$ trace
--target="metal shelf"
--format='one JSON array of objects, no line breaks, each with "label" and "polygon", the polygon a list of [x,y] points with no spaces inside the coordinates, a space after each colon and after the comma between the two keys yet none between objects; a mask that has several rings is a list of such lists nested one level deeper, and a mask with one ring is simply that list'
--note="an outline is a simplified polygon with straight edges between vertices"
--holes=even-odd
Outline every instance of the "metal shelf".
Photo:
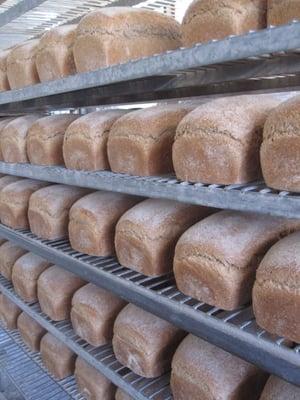
[{"label": "metal shelf", "polygon": [[20,335],[17,330],[13,331],[9,331],[0,326],[0,357],[1,375],[4,376],[5,381],[9,381],[5,391],[10,399],[9,395],[12,390],[20,393],[20,398],[27,400],[84,400],[84,397],[78,392],[76,382],[73,376],[64,379],[59,381],[50,375],[44,367],[39,353],[30,351],[22,340]]},{"label": "metal shelf", "polygon": [[298,90],[300,86],[300,22],[295,22],[290,24],[249,33],[245,35],[229,37],[223,40],[213,41],[188,48],[173,51],[91,72],[75,75],[59,80],[47,82],[24,88],[0,93],[0,113],[21,113],[39,110],[45,110],[72,107],[82,107],[102,104],[115,104],[195,96],[205,96],[230,93],[257,92],[288,90]]},{"label": "metal shelf", "polygon": [[[0,224],[0,236],[12,241],[24,248],[37,254],[53,263],[58,265],[76,274],[84,279],[108,290],[181,328],[190,332],[276,375],[296,385],[300,385],[300,346],[288,347],[284,339],[272,336],[257,326],[250,306],[231,312],[227,312],[197,301],[179,292],[172,276],[166,276],[155,278],[148,277],[123,267],[113,257],[92,257],[74,251],[67,240],[60,240],[50,241],[38,239],[30,232],[24,230],[20,231],[15,231]],[[0,288],[22,307],[22,303],[12,292],[11,286],[2,279],[0,283]],[[31,306],[26,306],[29,310]]]},{"label": "metal shelf", "polygon": [[42,312],[38,303],[26,303],[16,295],[10,282],[0,275],[0,291],[9,297],[12,301],[33,318],[49,332],[65,343],[74,352],[98,370],[117,386],[121,388],[136,400],[172,400],[169,385],[169,373],[158,378],[152,379],[146,379],[135,374],[130,370],[119,363],[115,357],[111,345],[107,345],[96,348],[90,345],[75,334],[70,321],[53,322],[47,315]]},{"label": "metal shelf", "polygon": [[267,187],[261,182],[242,185],[206,185],[199,183],[195,184],[179,181],[173,176],[149,177],[140,177],[114,173],[110,171],[89,172],[70,170],[63,167],[41,166],[26,164],[16,164],[0,162],[0,173],[52,182],[84,187],[99,190],[105,190],[155,198],[164,198],[194,204],[219,208],[262,213],[289,218],[300,218],[300,194],[290,192],[273,190]]}]

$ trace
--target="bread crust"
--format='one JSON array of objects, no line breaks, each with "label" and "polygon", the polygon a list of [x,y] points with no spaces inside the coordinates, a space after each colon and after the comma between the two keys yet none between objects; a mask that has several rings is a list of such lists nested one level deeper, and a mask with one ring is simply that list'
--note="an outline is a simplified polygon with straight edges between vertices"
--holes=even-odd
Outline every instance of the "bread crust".
[{"label": "bread crust", "polygon": [[8,297],[1,293],[0,294],[0,317],[1,321],[7,329],[12,330],[16,329],[17,327],[17,320],[19,315],[21,314],[22,310],[11,301]]},{"label": "bread crust", "polygon": [[12,271],[14,263],[22,256],[28,252],[22,248],[9,241],[6,241],[5,243],[0,246],[0,272],[6,279],[11,280],[12,278]]},{"label": "bread crust", "polygon": [[133,400],[133,398],[128,395],[128,394],[124,392],[120,389],[118,388],[116,392],[115,399],[116,400]]},{"label": "bread crust", "polygon": [[286,24],[294,20],[300,20],[300,5],[298,0],[288,0],[283,2],[282,0],[268,0],[268,19],[267,17],[268,26],[274,26],[279,25]]},{"label": "bread crust", "polygon": [[20,334],[23,340],[28,347],[31,351],[35,352],[40,350],[40,342],[42,338],[46,333],[47,331],[39,324],[27,314],[23,311],[19,316],[17,322],[17,327]]},{"label": "bread crust", "polygon": [[10,88],[7,76],[7,58],[10,51],[11,50],[4,50],[0,52],[0,91],[5,91],[10,90]]},{"label": "bread crust", "polygon": [[260,398],[260,400],[298,400],[300,397],[300,388],[289,383],[274,376],[271,376],[268,380],[266,385]]}]

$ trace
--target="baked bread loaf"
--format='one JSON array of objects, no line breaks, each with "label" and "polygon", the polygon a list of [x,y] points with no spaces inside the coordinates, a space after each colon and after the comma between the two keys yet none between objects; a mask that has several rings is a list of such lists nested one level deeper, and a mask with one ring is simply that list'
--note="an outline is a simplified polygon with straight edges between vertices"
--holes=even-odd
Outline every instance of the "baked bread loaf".
[{"label": "baked bread loaf", "polygon": [[32,194],[36,191],[48,185],[48,183],[35,180],[27,179],[22,179],[8,185],[1,190],[0,195],[0,218],[2,223],[12,228],[17,229],[25,229],[29,228],[28,213],[29,201]]},{"label": "baked bread loaf", "polygon": [[62,114],[60,115],[54,115],[41,118],[34,123],[29,130],[27,137],[27,154],[31,164],[44,165],[64,165],[63,154],[63,145],[64,135],[67,128],[78,116],[67,114]]},{"label": "baked bread loaf", "polygon": [[149,276],[157,276],[165,274],[172,270],[172,266],[175,246],[177,241],[183,232],[202,218],[211,214],[212,210],[204,207],[190,205],[168,200],[154,199],[148,199],[135,206],[124,214],[120,219],[116,227],[115,243],[117,258],[122,265]]},{"label": "baked bread loaf", "polygon": [[16,305],[6,296],[4,294],[0,293],[0,318],[5,327],[10,330],[13,330],[17,328],[17,320],[19,315],[21,314],[22,310]]},{"label": "baked bread loaf", "polygon": [[2,132],[7,125],[12,121],[15,119],[13,118],[1,118],[0,121],[0,161],[2,161],[4,160],[1,147],[1,138]]},{"label": "baked bread loaf", "polygon": [[90,192],[85,189],[64,185],[52,185],[35,192],[31,197],[29,203],[28,217],[31,231],[36,235],[44,239],[56,239],[64,237],[68,235],[69,211],[71,207],[79,198]]},{"label": "baked bread loaf", "polygon": [[129,368],[138,375],[149,378],[158,377],[170,369],[171,361],[174,353],[179,343],[185,335],[185,333],[164,320],[139,308],[132,304],[129,304],[121,311],[116,319],[114,326],[113,347],[115,355],[119,362]]},{"label": "baked bread loaf", "polygon": [[0,137],[0,144],[2,156],[4,161],[12,163],[27,163],[28,161],[26,146],[27,137],[28,131],[32,125],[40,117],[37,115],[31,114],[33,115],[28,115],[19,117],[14,119],[10,122],[2,129]]},{"label": "baked bread loaf", "polygon": [[104,67],[125,62],[178,48],[181,46],[181,36],[180,25],[173,18],[151,11],[142,9],[127,7],[107,7],[98,11],[92,12],[82,18],[78,25],[77,34],[73,51],[77,72],[83,72],[95,70]]},{"label": "baked bread loaf", "polygon": [[295,342],[300,343],[300,317],[299,313],[300,301],[300,294],[298,289],[300,282],[300,251],[299,247],[300,231],[286,237],[275,244],[267,253],[260,264],[256,275],[256,279],[253,290],[253,307],[257,323],[267,331],[277,335],[282,336]]},{"label": "baked bread loaf", "polygon": [[280,190],[300,192],[300,171],[299,162],[300,140],[299,136],[300,120],[298,111],[300,106],[300,96],[296,96],[281,104],[270,113],[266,121],[263,134],[263,141],[260,152],[262,170],[265,181],[268,186]]},{"label": "baked bread loaf", "polygon": [[265,386],[262,394],[259,400],[298,400],[300,397],[300,387],[295,386],[289,383],[274,376],[271,376],[268,380]]},{"label": "baked bread loaf", "polygon": [[21,178],[14,176],[7,175],[0,178],[0,192],[7,186],[12,183],[14,183],[22,179],[23,178]]},{"label": "baked bread loaf", "polygon": [[17,327],[22,338],[25,343],[30,349],[31,351],[35,352],[40,350],[40,344],[42,337],[48,332],[39,324],[27,314],[23,311],[18,318],[17,323]]},{"label": "baked bread loaf", "polygon": [[7,76],[7,57],[10,51],[11,50],[4,50],[0,52],[0,91],[5,91],[10,90],[10,88]]},{"label": "baked bread loaf", "polygon": [[78,357],[76,361],[75,373],[75,377],[79,390],[86,399],[95,400],[114,400],[116,396],[114,396],[116,389],[114,385],[103,375],[97,370],[82,359]]},{"label": "baked bread loaf", "polygon": [[64,161],[67,168],[78,170],[89,170],[93,171],[98,170],[105,170],[110,169],[107,154],[107,143],[111,127],[115,121],[123,115],[124,115],[125,111],[119,110],[113,110],[111,111],[96,111],[83,116],[75,120],[67,129],[64,136],[63,151]]},{"label": "baked bread loaf", "polygon": [[39,79],[35,63],[35,56],[39,40],[37,39],[27,41],[16,46],[10,51],[7,57],[7,75],[9,83],[11,89],[15,89],[35,84],[39,82]]},{"label": "baked bread loaf", "polygon": [[182,119],[188,112],[192,110],[192,106],[176,105],[172,105],[161,105],[145,109],[134,111],[125,115],[114,124],[109,135],[108,142],[108,155],[110,167],[114,172],[145,176],[158,175],[170,173],[173,169],[172,158],[172,148],[177,126]]},{"label": "baked bread loaf", "polygon": [[11,242],[8,241],[6,242],[0,246],[0,272],[6,279],[11,280],[12,278],[12,271],[14,263],[23,255],[27,252],[27,251]]},{"label": "baked bread loaf", "polygon": [[40,345],[40,351],[42,360],[45,366],[48,370],[55,378],[59,379],[63,379],[73,374],[74,373],[76,356],[65,344],[48,332],[42,339]]},{"label": "baked bread loaf", "polygon": [[49,262],[41,257],[33,253],[25,253],[24,255],[17,259],[13,266],[12,271],[12,281],[15,291],[24,301],[28,302],[32,302],[37,301],[37,282],[40,275],[44,270],[50,266]]},{"label": "baked bread loaf", "polygon": [[59,79],[75,73],[76,71],[73,55],[73,45],[75,40],[77,24],[71,24],[56,27],[46,32],[40,39],[36,54],[36,66],[40,81],[40,82]]},{"label": "baked bread loaf", "polygon": [[176,245],[174,261],[174,273],[178,288],[185,294],[205,303],[227,310],[232,310],[245,304],[251,300],[251,294],[255,278],[256,271],[263,256],[272,245],[282,237],[300,228],[300,221],[233,211],[221,211],[197,223],[183,234]]},{"label": "baked bread loaf", "polygon": [[251,30],[257,30],[265,28],[266,26],[267,0],[227,0],[223,1],[207,0],[194,0],[187,10],[182,23],[183,42],[185,46],[190,46],[196,43],[201,43],[216,39],[222,39],[231,35],[240,35],[246,33]]},{"label": "baked bread loaf", "polygon": [[188,399],[199,400],[210,400],[214,399],[227,400],[258,400],[269,374],[262,371],[257,367],[197,337],[190,334],[182,341],[175,354],[172,362],[171,385],[174,400],[184,400]]},{"label": "baked bread loaf", "polygon": [[74,274],[55,265],[48,268],[39,276],[37,288],[38,298],[42,311],[49,316],[52,320],[57,321],[68,319],[70,317],[72,298],[74,293],[86,283],[83,280]]},{"label": "baked bread loaf", "polygon": [[77,290],[72,299],[71,320],[75,333],[90,344],[97,347],[110,342],[113,336],[113,325],[116,318],[121,309],[126,305],[125,301],[111,293],[92,284],[88,284]]},{"label": "baked bread loaf", "polygon": [[274,96],[248,96],[248,95],[218,99],[200,106],[186,116],[178,126],[173,149],[173,160],[176,176],[182,180],[194,182],[221,184],[233,184],[250,182],[261,177],[259,150],[262,141],[263,127],[269,112],[280,103]]},{"label": "baked bread loaf", "polygon": [[116,400],[133,400],[133,398],[128,395],[128,394],[124,392],[120,389],[118,388],[116,392],[115,399]]},{"label": "baked bread loaf", "polygon": [[278,0],[268,0],[268,13],[267,18],[268,26],[274,26],[279,25],[286,24],[294,20],[300,20],[300,5],[299,0],[284,0],[286,1]]},{"label": "baked bread loaf", "polygon": [[69,238],[72,248],[80,252],[97,256],[106,256],[114,254],[115,250],[114,245],[115,227],[120,217],[129,209],[141,200],[141,198],[118,193],[99,191],[90,194],[82,198],[75,203],[70,210],[69,217]]}]

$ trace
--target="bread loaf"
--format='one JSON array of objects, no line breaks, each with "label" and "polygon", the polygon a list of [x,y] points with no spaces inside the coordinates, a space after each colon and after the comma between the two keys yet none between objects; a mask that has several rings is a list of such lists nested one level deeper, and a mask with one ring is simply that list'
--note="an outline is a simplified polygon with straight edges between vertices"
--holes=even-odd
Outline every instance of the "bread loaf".
[{"label": "bread loaf", "polygon": [[3,324],[7,329],[12,330],[16,329],[17,327],[17,321],[18,317],[22,311],[19,307],[14,304],[8,297],[1,293],[0,294],[0,318]]},{"label": "bread loaf", "polygon": [[124,115],[124,111],[118,110],[114,110],[110,111],[96,111],[83,116],[75,120],[67,129],[65,133],[63,147],[64,162],[67,168],[79,170],[105,170],[110,169],[107,154],[107,142],[111,127],[115,121],[123,115]]},{"label": "bread loaf", "polygon": [[76,356],[65,344],[48,332],[42,339],[40,345],[40,349],[42,360],[44,364],[48,370],[55,378],[59,379],[63,379],[73,374],[74,373]]},{"label": "bread loaf", "polygon": [[23,255],[27,252],[27,251],[11,242],[8,241],[6,242],[0,246],[0,272],[6,279],[11,280],[12,278],[12,271],[14,263]]},{"label": "bread loaf", "polygon": [[299,163],[300,141],[299,135],[300,123],[300,119],[298,111],[300,106],[300,96],[296,96],[280,105],[271,112],[268,117],[265,124],[263,136],[263,141],[260,153],[263,176],[267,185],[275,189],[300,192],[300,170]]},{"label": "bread loaf", "polygon": [[43,312],[49,316],[52,320],[57,321],[68,319],[70,317],[71,305],[73,294],[86,283],[80,278],[72,273],[57,266],[51,266],[41,273],[38,279],[37,292],[40,305]]},{"label": "bread loaf", "polygon": [[172,356],[181,340],[185,336],[184,332],[165,321],[139,308],[132,304],[129,304],[121,311],[116,319],[114,326],[113,347],[115,355],[119,362],[129,368],[138,375],[149,378],[158,377],[170,369]]},{"label": "bread loaf", "polygon": [[18,318],[17,323],[17,327],[22,338],[25,343],[30,349],[31,351],[35,352],[40,350],[40,344],[42,337],[48,332],[39,324],[27,314],[23,311]]},{"label": "bread loaf", "polygon": [[77,35],[74,46],[74,55],[77,72],[84,72],[94,70],[114,64],[118,64],[124,62],[178,48],[181,46],[181,38],[180,25],[173,19],[164,15],[152,11],[128,7],[109,7],[90,13],[82,18],[78,26]]},{"label": "bread loaf", "polygon": [[24,301],[29,302],[37,301],[37,282],[40,275],[50,264],[48,261],[33,253],[27,253],[17,259],[17,260],[14,264],[12,270],[12,281],[15,291]]},{"label": "bread loaf", "polygon": [[54,115],[41,118],[34,123],[29,130],[27,138],[27,152],[29,160],[31,164],[46,165],[64,165],[63,154],[63,145],[64,135],[67,128],[77,117],[75,115],[65,114],[60,115]]},{"label": "bread loaf", "polygon": [[29,129],[39,117],[38,115],[26,115],[14,119],[10,122],[2,129],[0,137],[0,145],[2,154],[4,161],[14,163],[27,163],[28,161],[26,146],[27,136]]},{"label": "bread loaf", "polygon": [[39,82],[39,79],[35,63],[35,56],[39,40],[37,39],[27,41],[16,46],[11,50],[7,57],[7,75],[9,83],[11,89],[15,89],[35,84]]},{"label": "bread loaf", "polygon": [[10,184],[1,190],[0,195],[0,218],[2,223],[12,228],[17,229],[25,229],[29,228],[28,213],[28,209],[31,195],[36,191],[48,185],[48,183],[35,180],[27,179],[22,179]]},{"label": "bread loaf", "polygon": [[251,30],[258,30],[266,27],[266,18],[267,0],[225,0],[221,1],[209,0],[194,0],[187,10],[182,23],[183,42],[185,46],[190,46],[196,43],[206,42],[215,39],[222,39],[231,35],[240,35],[246,33]]},{"label": "bread loaf", "polygon": [[181,105],[161,105],[132,112],[125,115],[114,124],[109,135],[108,142],[108,154],[110,166],[114,172],[145,176],[166,174],[173,171],[172,156],[172,148],[177,126],[182,119],[188,112],[192,110],[192,107]]},{"label": "bread loaf", "polygon": [[21,178],[14,176],[7,175],[0,178],[0,192],[7,186],[12,183],[14,183],[22,179],[23,178]]},{"label": "bread loaf", "polygon": [[300,4],[299,0],[284,0],[286,1],[278,0],[268,0],[268,16],[267,21],[269,26],[271,25],[275,26],[289,23],[293,20],[300,20]]},{"label": "bread loaf", "polygon": [[289,383],[274,376],[271,376],[268,380],[266,385],[260,398],[260,400],[299,400],[300,396],[300,387],[295,386]]},{"label": "bread loaf", "polygon": [[77,25],[73,24],[55,27],[48,31],[41,37],[36,54],[36,66],[40,81],[40,82],[59,79],[75,73],[76,71],[73,55],[73,46],[75,39]]},{"label": "bread loaf", "polygon": [[185,294],[205,303],[227,310],[232,310],[245,304],[251,300],[251,294],[255,278],[256,270],[263,256],[274,243],[282,237],[300,228],[300,221],[233,211],[221,211],[194,225],[182,235],[176,246],[174,262],[174,273],[178,288]]},{"label": "bread loaf", "polygon": [[132,207],[141,200],[140,198],[123,194],[109,192],[99,191],[88,195],[77,201],[71,208],[69,216],[69,238],[71,243],[71,247],[77,251],[91,255],[100,256],[107,256],[115,253],[114,243],[115,227],[119,219],[128,209]]},{"label": "bread loaf", "polygon": [[113,294],[92,284],[88,284],[78,290],[74,295],[72,301],[71,320],[75,333],[90,344],[97,347],[110,342],[113,336],[113,326],[115,319],[120,311],[125,306],[126,302]]},{"label": "bread loaf", "polygon": [[173,160],[176,176],[182,180],[196,182],[222,184],[232,184],[249,182],[261,177],[261,171],[259,157],[259,151],[262,140],[263,126],[270,110],[279,104],[278,99],[271,96],[238,96],[227,98],[221,98],[202,105],[187,115],[178,126],[173,149]]},{"label": "bread loaf", "polygon": [[298,289],[300,282],[300,251],[299,247],[300,231],[299,231],[277,242],[268,252],[263,259],[257,271],[255,284],[253,291],[253,307],[257,323],[267,331],[280,336],[283,336],[295,342],[300,343],[300,316],[299,312],[300,306],[300,294]]},{"label": "bread loaf", "polygon": [[115,397],[115,400],[133,400],[133,398],[128,395],[128,394],[124,392],[121,389],[117,389]]},{"label": "bread loaf", "polygon": [[114,400],[116,396],[114,396],[116,389],[114,385],[103,375],[97,370],[82,359],[78,357],[76,361],[75,373],[75,377],[79,390],[86,399],[95,400]]},{"label": "bread loaf", "polygon": [[4,50],[0,52],[0,91],[5,91],[10,90],[10,88],[7,76],[7,57],[10,51],[11,50]]},{"label": "bread loaf", "polygon": [[179,346],[175,354],[172,362],[171,385],[174,400],[210,400],[214,399],[223,400],[258,400],[268,376],[269,375],[256,367],[223,350],[192,335],[188,335]]},{"label": "bread loaf", "polygon": [[0,161],[2,161],[4,160],[1,147],[1,138],[2,132],[4,129],[8,124],[9,123],[15,119],[13,118],[1,118],[0,121]]},{"label": "bread loaf", "polygon": [[209,208],[189,205],[173,201],[156,199],[148,199],[135,206],[124,214],[120,219],[116,228],[115,243],[117,258],[122,265],[149,276],[156,276],[168,273],[172,270],[172,265],[175,246],[177,241],[182,233],[192,225],[212,212]]},{"label": "bread loaf", "polygon": [[51,240],[61,238],[68,234],[69,212],[72,205],[81,197],[82,197],[88,193],[88,191],[82,188],[64,185],[52,185],[35,192],[30,198],[28,214],[29,222],[31,231],[36,235],[42,238]]}]

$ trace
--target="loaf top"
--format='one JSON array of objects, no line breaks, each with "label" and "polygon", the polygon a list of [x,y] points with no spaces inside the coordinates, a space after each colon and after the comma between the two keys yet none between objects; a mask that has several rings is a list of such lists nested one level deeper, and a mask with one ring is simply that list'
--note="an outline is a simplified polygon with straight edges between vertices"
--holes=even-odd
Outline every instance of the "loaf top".
[{"label": "loaf top", "polygon": [[153,107],[139,110],[128,113],[115,122],[110,132],[109,139],[112,139],[116,137],[126,137],[135,141],[140,140],[144,146],[149,141],[154,142],[164,135],[175,129],[184,116],[194,108],[193,106],[173,105],[161,105]]},{"label": "loaf top", "polygon": [[94,311],[97,315],[101,314],[105,319],[105,316],[109,314],[111,310],[119,306],[122,302],[126,303],[112,293],[105,290],[90,283],[77,290],[72,299],[72,306],[76,306],[78,304],[85,306],[90,309]]},{"label": "loaf top", "polygon": [[91,144],[97,138],[106,137],[113,122],[118,118],[126,113],[122,110],[114,110],[110,111],[96,111],[82,116],[71,123],[66,132],[65,139],[66,143],[70,137],[70,139],[75,135],[81,136],[85,139],[91,141]]},{"label": "loaf top", "polygon": [[86,189],[65,185],[59,184],[51,185],[36,191],[30,198],[30,209],[44,213],[50,217],[54,218],[58,217],[69,209],[76,200],[88,193]]},{"label": "loaf top", "polygon": [[271,376],[268,380],[265,386],[262,394],[259,400],[299,400],[300,396],[300,387],[295,386],[289,383],[274,376]]},{"label": "loaf top", "polygon": [[51,293],[56,296],[56,298],[60,295],[67,295],[75,289],[80,287],[84,283],[82,279],[76,275],[60,267],[53,265],[45,270],[39,277],[38,282],[39,288]]},{"label": "loaf top", "polygon": [[3,188],[8,185],[18,181],[22,179],[22,178],[17,177],[13,176],[5,176],[1,178],[0,179],[0,193]]},{"label": "loaf top", "polygon": [[6,125],[2,130],[1,135],[1,139],[18,139],[19,136],[23,137],[27,135],[28,130],[37,119],[40,118],[38,115],[32,114],[20,117],[15,118]]},{"label": "loaf top", "polygon": [[299,292],[300,278],[300,249],[299,245],[300,239],[300,230],[282,239],[272,246],[263,259],[257,271],[256,279],[258,283],[262,283],[266,282],[280,288],[292,291]]},{"label": "loaf top", "polygon": [[136,348],[143,349],[145,353],[150,354],[154,351],[158,351],[167,345],[174,336],[180,334],[181,330],[172,325],[168,322],[136,306],[132,304],[127,304],[119,314],[115,321],[114,328],[114,333],[125,340],[130,343]]},{"label": "loaf top", "polygon": [[24,312],[22,312],[18,318],[17,323],[18,329],[22,329],[31,335],[39,332],[43,329],[39,323],[38,323],[26,313]]},{"label": "loaf top", "polygon": [[70,24],[68,25],[64,25],[53,28],[45,33],[43,35],[40,40],[37,50],[37,52],[43,51],[45,48],[54,47],[61,45],[72,48],[76,35],[77,24]]},{"label": "loaf top", "polygon": [[178,127],[175,140],[177,140],[182,137],[196,137],[216,135],[223,135],[243,145],[247,145],[249,140],[254,141],[250,134],[253,133],[260,139],[260,131],[256,129],[260,127],[262,128],[269,112],[280,103],[277,97],[271,96],[247,96],[240,96],[217,99],[200,106],[183,118]]},{"label": "loaf top", "polygon": [[174,40],[180,40],[181,36],[180,28],[180,24],[172,18],[162,14],[148,10],[140,9],[129,7],[108,7],[97,11],[91,12],[81,19],[78,25],[77,33],[78,37],[88,34],[93,34],[114,35],[114,37],[121,37],[124,41],[124,33],[129,33],[131,38],[144,36],[156,38],[157,36],[161,38],[165,37]]},{"label": "loaf top", "polygon": [[[24,205],[29,199],[33,192],[37,191],[47,185],[49,183],[30,179],[21,179],[4,187],[1,191],[0,196],[1,203],[4,203],[9,206],[14,207],[14,205]],[[10,202],[13,200],[13,203]]]},{"label": "loaf top", "polygon": [[110,381],[95,368],[86,362],[86,361],[79,357],[77,357],[75,367],[75,376],[83,376],[89,379],[90,382],[95,384],[96,383],[99,388],[104,385],[107,384],[111,384]]},{"label": "loaf top", "polygon": [[19,307],[5,295],[1,293],[0,296],[0,305],[1,303],[0,310],[0,315],[2,311],[3,312],[8,315],[12,315],[19,311],[21,311]]},{"label": "loaf top", "polygon": [[22,62],[22,63],[27,61],[32,60],[35,58],[37,48],[39,41],[39,39],[32,39],[34,40],[29,40],[16,46],[12,49],[8,55],[7,60],[7,64],[13,64],[16,62]]},{"label": "loaf top", "polygon": [[41,341],[41,347],[42,349],[47,351],[47,354],[52,354],[52,358],[57,360],[58,364],[60,362],[58,356],[62,356],[66,357],[74,355],[73,354],[73,352],[61,341],[55,337],[55,336],[48,332],[43,337]]},{"label": "loaf top", "polygon": [[300,96],[296,96],[278,105],[275,109],[271,111],[266,121],[264,128],[263,138],[264,142],[267,141],[271,141],[275,139],[279,139],[282,137],[294,137],[299,136],[300,128],[300,119],[299,115],[300,101]]},{"label": "loaf top", "polygon": [[7,124],[14,120],[14,118],[1,118],[0,121],[0,133],[7,125]]},{"label": "loaf top", "polygon": [[259,372],[258,368],[235,356],[195,336],[189,334],[181,343],[177,349],[173,358],[172,365],[172,371],[177,375],[186,381],[196,383],[201,386],[203,391],[207,392],[207,398],[217,398],[216,394],[222,394],[222,398],[230,398],[236,387],[244,380],[248,377],[253,376]]},{"label": "loaf top", "polygon": [[28,140],[34,139],[43,141],[47,141],[52,139],[59,135],[64,134],[67,128],[78,116],[67,114],[63,114],[61,115],[54,115],[40,118],[33,123],[28,133]]},{"label": "loaf top", "polygon": [[234,211],[221,211],[210,216],[199,222],[186,231],[179,240],[176,247],[175,256],[176,259],[187,259],[187,257],[203,257],[208,256],[219,262],[225,263],[226,268],[232,267],[240,270],[249,267],[249,262],[255,254],[258,260],[270,246],[284,234],[291,232],[300,227],[300,222],[297,220],[290,220],[282,218]]},{"label": "loaf top", "polygon": [[27,277],[31,275],[36,269],[36,267],[42,264],[43,265],[48,264],[46,263],[50,264],[48,261],[41,257],[31,252],[29,252],[18,258],[18,259],[15,264],[16,265],[22,266],[22,268],[26,271],[26,275]]},{"label": "loaf top", "polygon": [[11,50],[4,50],[0,51],[0,71],[4,73],[6,73],[7,69],[7,60],[8,54],[9,54]]}]

